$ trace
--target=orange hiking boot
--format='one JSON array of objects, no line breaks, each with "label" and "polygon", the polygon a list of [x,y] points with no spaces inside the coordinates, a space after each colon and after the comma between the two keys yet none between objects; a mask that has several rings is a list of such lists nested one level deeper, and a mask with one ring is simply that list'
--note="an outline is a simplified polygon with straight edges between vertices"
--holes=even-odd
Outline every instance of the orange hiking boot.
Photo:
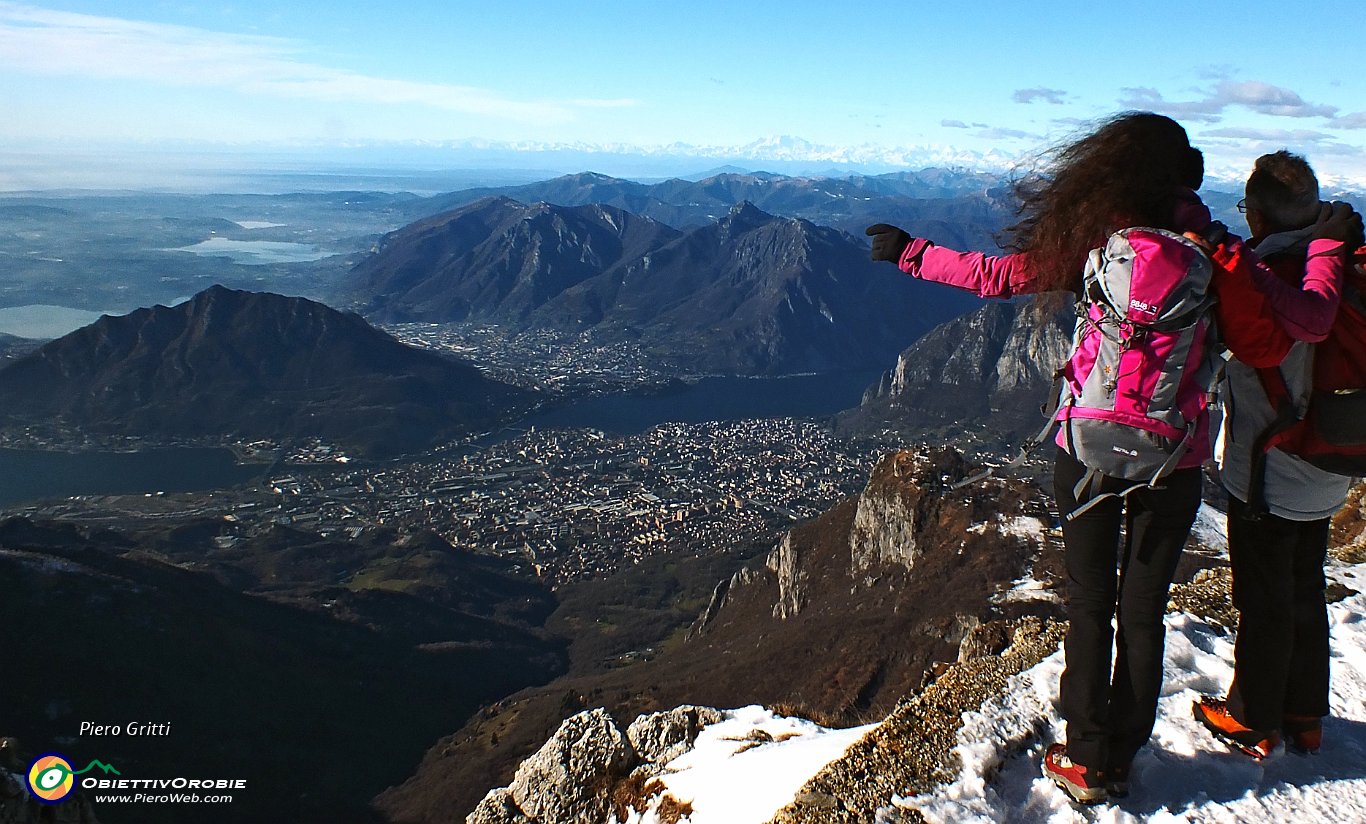
[{"label": "orange hiking boot", "polygon": [[1260,760],[1270,755],[1280,741],[1280,733],[1254,730],[1243,725],[1232,716],[1224,700],[1208,696],[1202,696],[1192,704],[1192,715],[1199,721],[1217,738],[1232,748],[1253,758]]},{"label": "orange hiking boot", "polygon": [[1287,715],[1283,716],[1282,731],[1287,749],[1301,755],[1314,754],[1319,751],[1322,741],[1322,719],[1316,716]]},{"label": "orange hiking boot", "polygon": [[1094,804],[1107,800],[1107,789],[1103,778],[1098,771],[1073,762],[1068,756],[1066,746],[1062,744],[1054,744],[1048,747],[1043,760],[1042,769],[1044,776],[1051,779],[1075,801],[1082,804]]}]

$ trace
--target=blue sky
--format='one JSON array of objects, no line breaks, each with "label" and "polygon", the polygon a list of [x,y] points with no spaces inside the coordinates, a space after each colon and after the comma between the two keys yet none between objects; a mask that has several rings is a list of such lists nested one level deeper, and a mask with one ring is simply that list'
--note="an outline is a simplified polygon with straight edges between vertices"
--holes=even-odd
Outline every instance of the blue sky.
[{"label": "blue sky", "polygon": [[[656,149],[673,143],[714,158],[724,146],[889,167],[944,162],[1000,166],[1060,140],[1094,119],[1132,107],[1164,111],[1185,123],[1215,172],[1242,175],[1260,152],[1288,146],[1307,155],[1324,177],[1366,181],[1366,50],[1352,46],[1366,28],[1366,9],[1358,4],[1219,3],[985,2],[957,4],[735,0],[551,2],[308,2],[73,2],[0,0],[0,150],[165,143],[238,152],[290,145],[325,152],[340,145],[484,141],[530,146],[569,144]],[[774,148],[777,136],[798,138]]]}]

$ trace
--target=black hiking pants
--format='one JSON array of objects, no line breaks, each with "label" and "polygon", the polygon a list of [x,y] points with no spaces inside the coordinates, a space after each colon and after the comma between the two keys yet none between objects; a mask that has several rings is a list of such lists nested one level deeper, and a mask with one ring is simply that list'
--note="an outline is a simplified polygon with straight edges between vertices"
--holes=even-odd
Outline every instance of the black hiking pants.
[{"label": "black hiking pants", "polygon": [[[1165,627],[1163,622],[1171,581],[1201,501],[1201,474],[1198,467],[1175,470],[1158,489],[1141,489],[1126,499],[1108,498],[1070,522],[1064,517],[1078,505],[1072,489],[1087,469],[1060,448],[1055,463],[1055,494],[1064,536],[1069,628],[1064,643],[1065,667],[1060,686],[1060,710],[1067,724],[1067,752],[1074,761],[1094,770],[1128,765],[1152,733],[1162,681]],[[1106,476],[1099,491],[1119,493],[1135,482]]]},{"label": "black hiking pants", "polygon": [[1229,550],[1233,576],[1233,602],[1240,612],[1235,645],[1235,677],[1229,693],[1229,712],[1245,726],[1262,731],[1280,730],[1284,715],[1320,717],[1329,713],[1329,627],[1324,594],[1326,581],[1323,569],[1329,533],[1329,518],[1299,523],[1267,513],[1255,518],[1247,504],[1230,495],[1228,518]]}]

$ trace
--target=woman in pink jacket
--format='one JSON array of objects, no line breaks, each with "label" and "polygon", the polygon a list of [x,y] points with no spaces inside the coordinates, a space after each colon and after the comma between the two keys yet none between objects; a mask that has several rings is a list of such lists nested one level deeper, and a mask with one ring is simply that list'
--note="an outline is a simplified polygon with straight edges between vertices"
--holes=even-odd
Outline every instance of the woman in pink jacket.
[{"label": "woman in pink jacket", "polygon": [[[1131,762],[1152,733],[1162,680],[1165,606],[1176,565],[1201,501],[1201,464],[1210,457],[1207,416],[1202,412],[1193,445],[1161,486],[1101,501],[1063,523],[1069,627],[1064,645],[1066,666],[1060,683],[1060,711],[1067,724],[1067,741],[1047,748],[1042,770],[1077,801],[1089,804],[1128,794]],[[1195,193],[1203,181],[1203,159],[1178,123],[1161,115],[1140,112],[1118,115],[1078,141],[1060,148],[1048,173],[1017,185],[1022,219],[1009,230],[1014,253],[1002,256],[956,252],[883,223],[870,227],[873,259],[894,262],[907,274],[996,298],[1054,291],[1080,293],[1087,254],[1119,229],[1137,225],[1198,234],[1208,227],[1211,215]],[[1053,481],[1059,512],[1071,513],[1079,507],[1073,489],[1088,470],[1059,444]],[[1306,284],[1304,299],[1336,302],[1334,273],[1320,271],[1324,283]],[[1098,493],[1126,490],[1133,482],[1103,475]]]}]

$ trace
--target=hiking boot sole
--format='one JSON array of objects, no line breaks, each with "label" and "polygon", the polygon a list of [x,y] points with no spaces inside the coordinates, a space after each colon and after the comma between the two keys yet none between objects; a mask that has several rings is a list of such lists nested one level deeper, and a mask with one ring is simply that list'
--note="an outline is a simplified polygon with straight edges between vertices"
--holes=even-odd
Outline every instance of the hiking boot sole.
[{"label": "hiking boot sole", "polygon": [[1047,776],[1061,789],[1065,792],[1074,803],[1089,806],[1105,802],[1108,797],[1107,789],[1102,787],[1094,788],[1084,788],[1065,779],[1052,775]]},{"label": "hiking boot sole", "polygon": [[1272,754],[1255,746],[1246,745],[1224,732],[1213,728],[1209,728],[1214,737],[1233,750],[1259,761],[1263,760]]},{"label": "hiking boot sole", "polygon": [[1210,721],[1199,708],[1198,704],[1193,707],[1193,716],[1217,739],[1233,750],[1259,761],[1264,759],[1271,754],[1271,750],[1263,750],[1256,745],[1250,745],[1242,742]]}]

